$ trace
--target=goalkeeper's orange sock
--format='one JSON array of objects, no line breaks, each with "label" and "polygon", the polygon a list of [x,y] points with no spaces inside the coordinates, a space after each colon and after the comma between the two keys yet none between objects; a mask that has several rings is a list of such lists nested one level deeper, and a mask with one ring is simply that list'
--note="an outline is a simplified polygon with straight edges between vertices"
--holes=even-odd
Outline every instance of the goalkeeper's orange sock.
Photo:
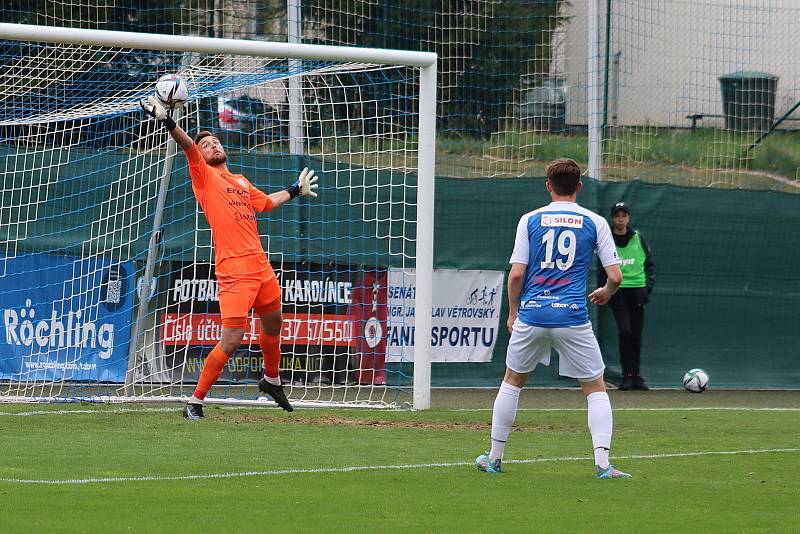
[{"label": "goalkeeper's orange sock", "polygon": [[215,346],[208,356],[202,369],[194,395],[197,400],[202,401],[213,385],[218,379],[226,362],[228,361],[229,357],[219,346]]},{"label": "goalkeeper's orange sock", "polygon": [[280,335],[268,335],[262,331],[259,336],[259,342],[263,356],[265,376],[269,382],[275,385],[281,385],[280,379],[279,364],[281,355],[280,344]]}]

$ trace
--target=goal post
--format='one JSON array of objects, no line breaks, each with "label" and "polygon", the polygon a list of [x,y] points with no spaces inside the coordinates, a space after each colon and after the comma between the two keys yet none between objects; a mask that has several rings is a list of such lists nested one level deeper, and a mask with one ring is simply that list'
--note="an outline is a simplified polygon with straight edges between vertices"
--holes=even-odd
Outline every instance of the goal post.
[{"label": "goal post", "polygon": [[[0,354],[0,401],[129,401],[185,399],[191,392],[199,363],[220,335],[210,231],[191,193],[185,159],[168,142],[166,131],[142,117],[138,104],[162,74],[178,73],[188,81],[192,91],[178,122],[192,135],[202,128],[221,133],[232,168],[267,193],[283,187],[306,165],[321,175],[318,199],[300,199],[258,219],[262,243],[282,283],[284,317],[282,374],[291,386],[288,395],[299,405],[430,406],[431,336],[412,334],[431,331],[433,255],[433,222],[436,122],[436,53],[147,34],[0,23],[0,100],[0,148],[7,162],[0,170],[0,292],[5,293]],[[256,337],[247,332],[240,357],[232,358],[209,397],[211,402],[261,403],[253,378],[261,363]],[[390,316],[387,308],[387,286],[398,281],[414,289],[413,311]],[[385,350],[393,326],[412,333],[399,359],[388,360]],[[290,103],[289,91],[300,92],[300,129]],[[300,144],[289,142],[288,129],[303,136]],[[251,329],[257,330],[257,317],[251,317]]]}]

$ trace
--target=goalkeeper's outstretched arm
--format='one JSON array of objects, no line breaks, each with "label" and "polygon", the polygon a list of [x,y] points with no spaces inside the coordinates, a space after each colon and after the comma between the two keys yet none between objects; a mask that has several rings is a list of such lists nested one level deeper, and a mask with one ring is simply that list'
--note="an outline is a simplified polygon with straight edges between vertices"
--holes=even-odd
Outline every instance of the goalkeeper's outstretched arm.
[{"label": "goalkeeper's outstretched arm", "polygon": [[[146,99],[140,100],[140,106],[144,112],[164,125],[178,145],[185,151],[194,145],[193,139],[177,125],[167,109],[162,106],[155,97],[151,96]],[[318,192],[314,191],[319,187],[317,183],[318,178],[313,171],[305,167],[294,183],[282,190],[268,195],[272,203],[272,209],[279,207],[298,196],[307,196],[316,197]]]},{"label": "goalkeeper's outstretched arm", "polygon": [[268,195],[273,205],[273,209],[281,206],[287,202],[298,196],[304,196],[317,197],[317,192],[315,191],[319,186],[317,182],[318,178],[313,170],[309,170],[308,168],[304,168],[294,183],[282,190]]},{"label": "goalkeeper's outstretched arm", "polygon": [[140,100],[140,105],[142,109],[146,114],[155,119],[165,126],[173,138],[180,147],[185,150],[192,146],[194,143],[191,137],[184,131],[180,128],[170,114],[169,111],[159,104],[155,97],[151,96],[146,99]]}]

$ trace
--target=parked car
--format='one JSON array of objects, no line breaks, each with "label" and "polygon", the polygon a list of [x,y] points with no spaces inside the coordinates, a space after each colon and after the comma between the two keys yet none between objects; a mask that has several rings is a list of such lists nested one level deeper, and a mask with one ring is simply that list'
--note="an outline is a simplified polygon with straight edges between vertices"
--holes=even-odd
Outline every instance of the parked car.
[{"label": "parked car", "polygon": [[566,97],[567,89],[565,80],[561,78],[543,77],[538,80],[533,87],[524,90],[519,107],[519,116],[524,121],[532,122],[536,130],[564,130],[566,115]]},{"label": "parked car", "polygon": [[233,145],[238,145],[245,149],[249,149],[260,145],[272,143],[287,139],[286,127],[282,124],[277,110],[265,102],[257,98],[245,95],[232,98],[218,97],[218,120],[219,128],[224,132],[227,142]]}]

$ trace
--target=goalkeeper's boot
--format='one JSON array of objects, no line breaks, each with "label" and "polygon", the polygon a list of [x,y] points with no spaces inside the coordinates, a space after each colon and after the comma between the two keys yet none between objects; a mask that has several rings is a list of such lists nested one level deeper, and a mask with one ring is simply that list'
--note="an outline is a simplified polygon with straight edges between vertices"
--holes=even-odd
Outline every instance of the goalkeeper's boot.
[{"label": "goalkeeper's boot", "polygon": [[204,418],[203,409],[203,404],[195,403],[187,403],[184,408],[183,413],[184,417],[191,420],[198,420]]},{"label": "goalkeeper's boot", "polygon": [[498,458],[493,461],[491,460],[488,452],[477,457],[475,461],[476,467],[481,471],[491,473],[502,473],[502,461]]},{"label": "goalkeeper's boot", "polygon": [[290,403],[284,392],[282,385],[275,385],[267,381],[266,377],[262,377],[258,385],[260,391],[268,395],[283,409],[288,412],[292,412],[293,408]]},{"label": "goalkeeper's boot", "polygon": [[604,469],[596,465],[595,468],[595,478],[599,479],[622,478],[630,478],[633,476],[631,474],[618,470],[615,466],[611,465]]}]

